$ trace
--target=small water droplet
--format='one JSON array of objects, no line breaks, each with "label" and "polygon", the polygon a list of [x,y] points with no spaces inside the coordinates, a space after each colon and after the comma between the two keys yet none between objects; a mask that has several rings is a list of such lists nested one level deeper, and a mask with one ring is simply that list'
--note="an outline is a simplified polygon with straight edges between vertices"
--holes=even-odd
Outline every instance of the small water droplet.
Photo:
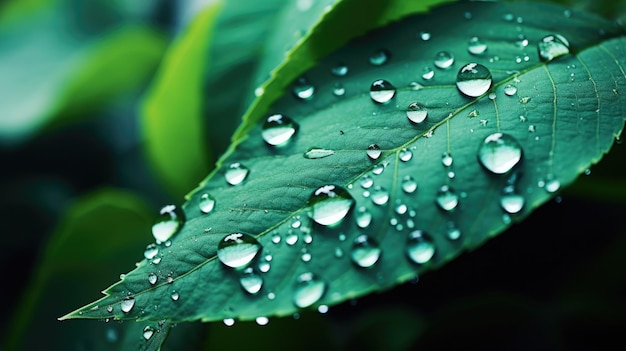
[{"label": "small water droplet", "polygon": [[437,192],[436,201],[437,205],[442,209],[446,211],[451,211],[455,209],[458,205],[459,201],[459,197],[454,190],[454,189],[447,185],[443,185]]},{"label": "small water droplet", "polygon": [[380,148],[377,144],[371,144],[370,146],[369,144],[367,151],[366,150],[368,157],[372,160],[376,160],[381,156],[382,152]]},{"label": "small water droplet", "polygon": [[315,190],[308,200],[309,211],[308,212],[309,217],[319,224],[325,226],[332,226],[342,221],[354,205],[355,201],[348,191],[336,185],[325,185]]},{"label": "small water droplet", "polygon": [[292,246],[297,243],[297,242],[299,238],[297,234],[290,230],[287,234],[285,241],[287,245]]},{"label": "small water droplet", "polygon": [[517,92],[517,87],[511,84],[507,84],[504,88],[504,93],[508,96],[512,96],[516,94]]},{"label": "small water droplet", "polygon": [[307,79],[301,76],[296,82],[293,87],[293,92],[296,97],[302,100],[309,100],[313,98],[315,91],[315,87],[309,83]]},{"label": "small water droplet", "polygon": [[478,117],[480,114],[478,110],[475,109],[471,111],[468,114],[468,118],[471,118]]},{"label": "small water droplet", "polygon": [[216,201],[214,197],[210,194],[209,193],[205,193],[201,195],[199,202],[199,207],[202,212],[206,214],[211,212],[214,208]]},{"label": "small water droplet", "polygon": [[559,190],[560,188],[560,183],[557,179],[553,178],[550,178],[546,181],[545,186],[545,190],[550,193],[553,193]]},{"label": "small water droplet", "polygon": [[310,272],[300,274],[297,278],[294,291],[293,300],[296,307],[303,308],[309,307],[320,300],[326,291],[327,285],[324,281],[319,279],[317,276]]},{"label": "small water droplet", "polygon": [[225,173],[225,180],[231,185],[236,185],[240,184],[245,180],[249,173],[249,169],[240,163],[236,162],[237,163],[231,163],[228,167]]},{"label": "small water droplet", "polygon": [[375,166],[372,171],[373,174],[378,175],[382,174],[386,166],[385,164],[380,164],[380,163],[376,165]]},{"label": "small water droplet", "polygon": [[108,305],[106,309],[108,313],[112,313],[114,308],[113,307],[113,306]]},{"label": "small water droplet", "polygon": [[514,16],[512,13],[507,13],[503,15],[503,20],[509,22],[513,21],[515,17]]},{"label": "small water droplet", "polygon": [[349,70],[348,66],[344,64],[341,63],[331,68],[331,73],[335,76],[339,77],[343,77],[346,76]]},{"label": "small water droplet", "polygon": [[273,114],[268,117],[263,125],[261,134],[266,143],[273,146],[279,146],[284,145],[297,133],[299,125],[290,118],[281,114]]},{"label": "small water droplet", "polygon": [[154,273],[149,273],[148,276],[148,280],[151,285],[157,284],[156,283],[158,279],[157,275]]},{"label": "small water droplet", "polygon": [[373,101],[377,103],[383,104],[388,102],[394,97],[396,92],[396,88],[389,82],[385,80],[380,79],[375,81],[371,84],[370,91],[370,96]]},{"label": "small water droplet", "polygon": [[416,181],[412,176],[408,175],[403,178],[401,185],[402,189],[405,193],[410,194],[416,191],[417,187],[418,186]]},{"label": "small water droplet", "polygon": [[343,251],[340,247],[336,247],[335,250],[334,255],[336,258],[340,258],[343,257]]},{"label": "small water droplet", "polygon": [[332,92],[334,96],[341,96],[345,95],[346,90],[342,83],[337,82],[333,84]]},{"label": "small water droplet", "polygon": [[562,36],[558,34],[551,34],[553,35],[548,35],[541,39],[538,44],[538,52],[540,60],[546,62],[551,61],[561,56],[567,55],[570,53],[568,40]]},{"label": "small water droplet", "polygon": [[371,223],[372,219],[372,215],[365,206],[362,206],[358,208],[356,215],[356,223],[359,228],[364,228],[368,227]]},{"label": "small water droplet", "polygon": [[461,236],[461,230],[455,227],[454,224],[450,223],[449,227],[446,232],[446,235],[449,240],[458,240]]},{"label": "small water droplet", "polygon": [[471,97],[477,97],[482,95],[490,89],[492,82],[492,78],[491,73],[487,67],[477,63],[469,63],[460,69],[457,75],[456,85],[459,91],[465,95]]},{"label": "small water droplet", "polygon": [[318,308],[318,312],[322,314],[324,314],[328,312],[329,311],[329,307],[326,305],[320,305]]},{"label": "small water droplet", "polygon": [[367,268],[371,267],[378,262],[381,255],[382,251],[377,241],[364,234],[356,236],[351,251],[351,259],[356,265],[360,267]]},{"label": "small water droplet", "polygon": [[230,327],[234,325],[235,324],[235,320],[231,318],[227,318],[223,320],[223,323],[228,327]]},{"label": "small water droplet", "polygon": [[259,275],[257,275],[251,267],[247,267],[243,272],[239,280],[242,288],[248,293],[254,295],[258,293],[261,289],[263,285],[263,278]]},{"label": "small water droplet", "polygon": [[423,31],[419,33],[420,40],[427,41],[431,39],[431,33]]},{"label": "small water droplet", "polygon": [[369,57],[369,63],[375,66],[380,66],[386,63],[387,63],[390,58],[390,54],[387,50],[383,49],[377,51]]},{"label": "small water droplet", "polygon": [[152,260],[152,264],[156,265],[160,263],[162,259],[162,257],[156,257]]},{"label": "small water droplet", "polygon": [[516,44],[515,42],[516,46],[523,49],[524,47],[528,46],[529,42],[529,41],[524,34],[520,34],[517,39]]},{"label": "small water droplet", "polygon": [[453,163],[453,159],[452,155],[448,152],[444,152],[442,155],[442,162],[443,166],[448,167],[450,167]]},{"label": "small water droplet", "polygon": [[227,235],[219,242],[217,252],[218,259],[226,266],[237,269],[247,267],[257,255],[261,251],[262,247],[258,241],[252,235],[241,233],[233,233]]},{"label": "small water droplet", "polygon": [[499,133],[493,133],[485,138],[481,144],[478,151],[478,160],[486,169],[495,174],[505,174],[518,164],[522,157],[522,148],[515,138],[507,134]]},{"label": "small water droplet", "polygon": [[363,189],[367,189],[371,188],[374,183],[374,181],[372,177],[370,175],[366,174],[362,176],[360,180],[360,184]]},{"label": "small water droplet", "polygon": [[435,75],[435,71],[430,67],[429,66],[425,66],[422,70],[422,78],[425,80],[429,80],[433,79]]},{"label": "small water droplet", "polygon": [[521,97],[519,100],[520,103],[525,104],[526,104],[531,101],[531,97]]},{"label": "small water droplet", "polygon": [[269,318],[264,316],[260,316],[255,319],[255,322],[260,326],[264,326],[268,324],[269,322]]},{"label": "small water droplet", "polygon": [[505,191],[502,195],[500,199],[500,205],[504,211],[510,214],[515,214],[521,211],[525,204],[525,200],[523,196],[514,192],[515,191],[509,190],[511,191]]},{"label": "small water droplet", "polygon": [[407,253],[410,259],[414,262],[418,264],[424,264],[430,261],[434,255],[436,251],[434,244],[431,238],[428,234],[421,230],[416,230],[409,233],[408,237],[407,248]]},{"label": "small water droplet", "polygon": [[142,334],[145,340],[149,340],[154,334],[155,333],[155,329],[154,328],[150,326],[146,326],[143,330],[143,332]]},{"label": "small water droplet", "polygon": [[158,248],[156,244],[152,243],[152,244],[147,245],[144,251],[144,257],[149,260],[153,259],[158,253],[159,252]]},{"label": "small water droplet", "polygon": [[454,58],[452,54],[447,51],[439,51],[435,56],[434,62],[435,66],[442,69],[446,69],[450,67],[454,64]]},{"label": "small water droplet", "polygon": [[258,270],[263,273],[268,273],[271,268],[271,266],[269,262],[260,262],[258,266]]},{"label": "small water droplet", "polygon": [[416,102],[413,102],[408,105],[408,108],[406,112],[407,117],[412,123],[416,123],[417,124],[421,123],[426,119],[428,114],[428,110],[424,107]]},{"label": "small water droplet", "polygon": [[174,301],[178,301],[180,297],[180,294],[176,291],[172,291],[172,294],[171,292],[170,298]]},{"label": "small water droplet", "polygon": [[135,300],[134,297],[129,296],[129,297],[124,298],[121,303],[121,308],[122,312],[126,313],[130,312],[133,308],[135,304]]},{"label": "small water droplet", "polygon": [[399,158],[401,161],[406,162],[410,161],[412,159],[413,155],[412,151],[406,148],[402,148],[404,149],[401,149],[399,154]]},{"label": "small water droplet", "polygon": [[471,37],[468,43],[468,50],[471,54],[476,55],[480,55],[484,54],[487,50],[487,45],[483,42],[477,37]]},{"label": "small water droplet", "polygon": [[311,147],[305,152],[303,156],[308,159],[318,159],[334,155],[335,151],[333,150],[326,149],[317,147]]},{"label": "small water droplet", "polygon": [[492,93],[489,93],[488,97],[490,100],[494,100],[498,97],[497,96],[495,92],[490,92]]},{"label": "small water droplet", "polygon": [[164,242],[171,238],[175,234],[177,233],[184,224],[185,220],[185,216],[183,211],[175,205],[167,205],[162,207],[157,218],[152,227],[152,233],[158,244],[159,243]]},{"label": "small water droplet", "polygon": [[389,195],[388,191],[384,188],[380,186],[376,186],[372,192],[371,195],[372,202],[377,205],[383,205],[387,203],[389,199]]}]

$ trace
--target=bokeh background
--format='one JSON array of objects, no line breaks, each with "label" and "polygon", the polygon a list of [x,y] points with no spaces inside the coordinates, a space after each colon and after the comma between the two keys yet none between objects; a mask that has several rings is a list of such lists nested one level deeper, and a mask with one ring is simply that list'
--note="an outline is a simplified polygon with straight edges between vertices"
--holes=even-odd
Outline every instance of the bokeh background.
[{"label": "bokeh background", "polygon": [[[195,86],[176,86],[178,95],[194,95],[203,101],[202,121],[189,121],[199,128],[207,146],[203,154],[193,156],[202,162],[185,165],[186,140],[168,139],[168,147],[191,172],[182,184],[172,184],[151,159],[147,138],[154,137],[142,121],[143,106],[162,77],[160,70],[180,35],[213,1],[63,0],[10,0],[0,3],[0,220],[3,236],[0,259],[3,284],[0,295],[5,310],[0,315],[0,350],[118,350],[129,322],[57,321],[58,317],[101,296],[99,292],[132,268],[151,238],[150,225],[159,208],[166,203],[181,204],[184,194],[206,175],[215,159],[223,152],[246,107],[247,97],[254,88],[250,79],[257,66],[263,43],[252,40],[271,32],[274,17],[287,0],[274,0],[244,11],[247,1],[226,1],[229,17],[216,17],[215,24],[221,28],[204,51],[207,58]],[[329,313],[304,312],[294,318],[272,319],[264,328],[253,323],[180,325],[174,328],[166,350],[235,349],[347,349],[424,350],[470,348],[513,350],[605,349],[623,343],[621,336],[626,324],[626,149],[619,139],[606,157],[559,196],[476,251],[466,253],[439,270],[425,274],[416,282],[330,308]],[[560,2],[617,20],[626,16],[626,1],[569,0]]]}]

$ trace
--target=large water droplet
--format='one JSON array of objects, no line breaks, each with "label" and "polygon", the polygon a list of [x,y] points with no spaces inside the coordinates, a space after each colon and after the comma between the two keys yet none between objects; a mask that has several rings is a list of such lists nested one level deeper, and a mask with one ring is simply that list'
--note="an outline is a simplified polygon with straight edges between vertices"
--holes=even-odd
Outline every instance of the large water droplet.
[{"label": "large water droplet", "polygon": [[281,114],[273,114],[267,118],[262,128],[262,136],[266,143],[273,146],[278,146],[286,144],[298,131],[298,124],[296,123],[290,118]]},{"label": "large water droplet", "polygon": [[225,265],[232,268],[243,268],[250,264],[260,251],[262,247],[258,241],[253,236],[242,233],[234,233],[227,235],[219,242],[217,252],[218,259]]},{"label": "large water droplet", "polygon": [[143,330],[143,332],[142,334],[145,340],[149,340],[154,334],[155,333],[155,329],[154,328],[150,326],[146,326]]},{"label": "large water droplet", "polygon": [[308,200],[309,211],[308,212],[309,217],[319,224],[326,226],[331,226],[336,224],[343,220],[354,205],[355,201],[348,191],[336,185],[325,185],[315,190]]},{"label": "large water droplet", "polygon": [[371,193],[371,198],[373,203],[377,205],[383,205],[387,203],[389,199],[389,192],[384,188],[380,186],[376,186],[372,192]]},{"label": "large water droplet", "polygon": [[459,197],[454,190],[454,189],[447,185],[444,185],[438,190],[436,198],[436,202],[440,208],[446,211],[451,211],[455,209],[458,205],[459,201]]},{"label": "large water droplet", "polygon": [[158,243],[165,242],[178,232],[185,222],[185,216],[183,211],[175,205],[167,205],[162,207],[157,218],[152,227],[152,233],[157,242]]},{"label": "large water droplet", "polygon": [[228,167],[225,173],[225,178],[227,182],[231,185],[236,185],[240,184],[245,180],[249,173],[249,169],[240,163],[236,162],[237,163],[231,163]]},{"label": "large water droplet", "polygon": [[469,63],[460,69],[457,75],[457,79],[456,84],[459,91],[465,95],[471,97],[477,97],[482,95],[490,89],[492,82],[492,75],[488,68],[478,63]]},{"label": "large water droplet", "polygon": [[417,188],[417,182],[412,176],[408,175],[403,178],[401,185],[403,191],[408,194],[415,192]]},{"label": "large water droplet", "polygon": [[261,289],[263,285],[263,278],[259,275],[257,275],[251,267],[245,269],[240,278],[240,283],[243,289],[248,293],[253,295],[258,293]]},{"label": "large water droplet", "polygon": [[305,308],[314,304],[320,300],[326,291],[327,285],[324,281],[319,279],[317,276],[310,272],[300,274],[297,278],[295,288],[294,290],[293,301],[295,305],[300,308]]},{"label": "large water droplet", "polygon": [[308,159],[317,159],[326,157],[334,155],[335,151],[334,150],[324,149],[325,148],[311,147],[313,148],[309,148],[304,154],[304,157]]},{"label": "large water droplet", "polygon": [[454,58],[452,54],[447,51],[439,51],[435,56],[434,62],[435,66],[442,69],[446,69],[450,67],[454,64]]},{"label": "large water droplet", "polygon": [[380,66],[386,63],[387,63],[390,58],[390,54],[387,50],[381,49],[376,52],[369,57],[369,63],[375,66]]},{"label": "large water droplet", "polygon": [[413,102],[409,104],[406,114],[408,119],[413,123],[414,123],[418,124],[422,122],[426,119],[428,114],[428,110],[427,109],[416,102]]},{"label": "large water droplet", "polygon": [[416,230],[409,233],[408,237],[407,248],[407,253],[410,259],[414,262],[418,264],[424,264],[430,261],[434,255],[436,251],[435,246],[431,238],[428,234],[421,230]]},{"label": "large water droplet", "polygon": [[357,226],[361,228],[365,228],[369,226],[371,223],[372,219],[372,215],[365,206],[361,206],[357,211],[356,216],[356,222]]},{"label": "large water droplet", "polygon": [[377,103],[382,103],[380,104],[386,103],[394,97],[396,92],[396,88],[389,82],[385,80],[380,79],[375,81],[371,84],[370,91],[370,96],[373,101]]},{"label": "large water droplet", "polygon": [[360,267],[367,268],[372,267],[379,259],[381,255],[382,251],[379,245],[375,239],[371,238],[364,234],[363,234],[356,237],[353,244],[351,251],[351,256],[352,260],[356,265]]},{"label": "large water droplet", "polygon": [[522,156],[522,148],[515,138],[507,134],[497,132],[487,136],[481,144],[478,151],[478,160],[486,169],[495,174],[504,174],[510,171],[514,166],[518,164]]},{"label": "large water droplet", "polygon": [[370,146],[369,144],[367,151],[366,150],[368,157],[372,160],[376,160],[381,156],[382,152],[380,148],[377,144],[371,144]]},{"label": "large water droplet", "polygon": [[135,299],[132,297],[127,297],[123,299],[121,303],[121,308],[122,312],[126,313],[130,312],[133,308],[135,304]]},{"label": "large water droplet", "polygon": [[315,87],[311,84],[310,84],[306,78],[302,77],[296,81],[293,87],[293,92],[296,97],[302,100],[309,100],[313,98],[315,90]]},{"label": "large water droplet", "polygon": [[487,45],[483,42],[477,37],[471,37],[468,43],[468,50],[471,54],[476,55],[480,55],[484,54],[487,50]]},{"label": "large water droplet", "polygon": [[210,194],[209,193],[205,193],[201,195],[199,202],[199,207],[202,212],[206,214],[206,213],[210,213],[214,208],[216,201],[214,197]]},{"label": "large water droplet", "polygon": [[547,62],[561,56],[566,55],[570,53],[568,40],[562,36],[558,34],[555,34],[546,36],[539,41],[538,46],[538,52],[540,60]]}]

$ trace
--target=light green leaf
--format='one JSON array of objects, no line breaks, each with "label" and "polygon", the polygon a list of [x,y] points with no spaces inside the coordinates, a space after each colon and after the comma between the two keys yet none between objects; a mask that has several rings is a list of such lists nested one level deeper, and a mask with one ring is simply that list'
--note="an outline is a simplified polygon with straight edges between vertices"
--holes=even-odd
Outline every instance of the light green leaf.
[{"label": "light green leaf", "polygon": [[209,171],[209,154],[204,133],[203,110],[203,75],[207,65],[205,53],[209,45],[215,17],[222,3],[217,2],[205,8],[194,18],[185,30],[175,41],[167,52],[153,84],[141,107],[141,120],[145,141],[146,152],[163,183],[173,194],[182,195]]},{"label": "light green leaf", "polygon": [[[177,321],[234,319],[250,320],[260,316],[286,316],[309,306],[332,305],[373,292],[385,290],[440,266],[465,251],[476,248],[554,196],[607,151],[624,126],[626,78],[626,40],[620,27],[593,15],[544,4],[471,2],[438,7],[428,14],[410,17],[360,38],[327,57],[304,75],[315,89],[310,99],[300,99],[290,92],[265,111],[265,116],[279,113],[292,119],[300,127],[284,145],[272,147],[262,138],[262,124],[258,124],[224,156],[222,165],[188,196],[184,209],[187,220],[179,233],[172,237],[158,264],[144,260],[122,280],[105,290],[105,297],[63,317],[68,318],[170,319]],[[468,63],[478,63],[488,68],[494,83],[476,97],[468,97],[457,89],[457,74],[477,69]],[[370,85],[383,78],[398,88],[387,103],[375,103],[370,95]],[[250,272],[228,267],[241,264],[263,280],[258,294],[245,293]],[[422,123],[411,123],[406,116],[415,102],[427,109],[429,115]],[[545,40],[551,51],[564,54],[548,62],[539,61],[538,44]],[[449,68],[436,68],[434,61],[440,51],[448,51],[456,58]],[[335,194],[326,212],[310,199],[317,192]],[[388,50],[388,60],[381,64],[371,64],[369,59],[381,49]],[[245,166],[249,171],[241,182],[233,181],[235,165]],[[306,158],[307,150],[313,147],[329,151],[324,158]],[[339,62],[348,66],[348,75],[336,77],[329,73]],[[371,144],[379,145],[382,155],[371,161],[366,152]],[[120,306],[131,291],[135,308],[123,313]],[[209,194],[215,198],[214,208],[206,214],[200,209]],[[478,49],[467,45],[474,36],[487,45],[485,53]],[[250,244],[217,251],[220,243],[231,244],[250,240]],[[481,148],[489,140],[503,141],[506,148]],[[160,269],[159,284],[149,284],[148,273]],[[508,201],[502,207],[503,195],[516,195],[505,199],[521,206],[517,212]],[[432,79],[422,77],[424,67],[434,68]],[[180,300],[168,299],[172,288],[180,292]],[[564,47],[549,38],[568,41],[570,55]],[[332,93],[338,82],[346,90],[341,94]],[[440,197],[442,188],[450,190],[444,200]],[[364,221],[364,210],[371,215],[371,222]],[[375,259],[377,241],[382,256]],[[255,242],[238,233],[247,233],[260,243]],[[406,183],[408,176],[417,188]],[[371,250],[354,251],[363,246]]]},{"label": "light green leaf", "polygon": [[3,78],[0,84],[0,139],[6,142],[17,143],[27,139],[43,128],[61,123],[69,117],[84,116],[96,107],[144,83],[156,66],[165,45],[164,37],[149,26],[129,24],[106,30],[96,36],[78,35],[64,28],[66,20],[65,14],[54,11],[41,12],[17,24],[1,26],[0,31],[0,57],[3,63],[0,67],[0,74]]}]

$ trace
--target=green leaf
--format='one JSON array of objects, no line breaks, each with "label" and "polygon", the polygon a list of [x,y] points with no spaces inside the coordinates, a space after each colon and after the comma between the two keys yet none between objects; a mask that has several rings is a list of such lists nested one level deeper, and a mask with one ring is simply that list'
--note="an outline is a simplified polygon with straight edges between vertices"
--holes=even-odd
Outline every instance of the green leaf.
[{"label": "green leaf", "polygon": [[0,84],[0,115],[0,139],[6,142],[17,143],[27,139],[45,127],[57,125],[71,117],[88,116],[88,112],[144,83],[156,66],[165,46],[164,37],[150,26],[135,24],[127,24],[111,29],[103,29],[96,35],[73,33],[65,28],[68,14],[64,14],[59,8],[39,12],[17,23],[9,22],[0,27],[0,56],[3,63],[0,67],[0,75],[4,78]]},{"label": "green leaf", "polygon": [[[438,7],[428,14],[409,17],[358,39],[322,60],[304,76],[315,88],[312,98],[301,100],[289,91],[264,114],[282,113],[299,125],[297,132],[284,146],[272,147],[262,139],[262,124],[258,124],[225,155],[220,166],[192,193],[184,207],[186,222],[156,266],[145,260],[122,280],[105,290],[105,297],[62,318],[170,319],[177,321],[235,319],[250,320],[260,316],[287,316],[305,306],[332,305],[373,292],[385,290],[440,266],[467,250],[476,248],[547,201],[607,152],[624,126],[626,78],[626,40],[620,27],[596,16],[545,4],[470,2]],[[220,262],[232,263],[217,253],[220,242],[233,243],[243,238],[235,233],[249,233],[262,247],[249,268],[264,281],[258,294],[246,294],[239,281],[248,271],[235,270]],[[488,67],[494,80],[490,90],[473,99],[461,93],[456,87],[457,75],[471,61]],[[380,244],[382,256],[366,270],[352,260],[354,246],[362,233]],[[501,155],[496,148],[483,150],[496,153],[488,166],[505,174],[494,174],[479,162],[479,151],[487,138],[496,139],[501,132],[516,141]],[[569,42],[570,54],[554,43],[563,55],[548,62],[540,61],[537,46],[544,38],[557,33]],[[335,201],[349,193],[355,203],[353,208],[348,200],[333,202],[325,220],[318,218],[317,202],[309,199],[318,189],[335,191]],[[388,103],[375,103],[370,96],[370,85],[383,78],[399,88]],[[229,186],[224,176],[238,162],[250,171],[241,183]],[[411,124],[406,115],[414,101],[428,109],[427,120]],[[507,213],[500,203],[509,190],[524,204],[518,213]],[[444,50],[454,54],[455,62],[447,69],[434,68],[435,54]],[[470,54],[467,42],[475,35],[488,46],[483,54]],[[390,58],[382,65],[371,65],[369,59],[381,49],[387,50]],[[310,159],[303,156],[312,147],[328,150],[326,157]],[[209,194],[216,199],[215,206],[207,215],[199,207]],[[379,144],[381,157],[370,161],[366,152],[370,144]],[[348,66],[348,75],[336,77],[329,72],[340,62]],[[134,299],[135,308],[125,313],[120,308],[129,291]],[[252,244],[230,252],[244,259],[256,247]],[[158,284],[150,285],[146,276],[156,269],[163,271]],[[442,202],[437,201],[442,186],[455,190]],[[436,69],[433,79],[421,78],[425,66]],[[312,215],[322,223],[333,222],[347,211],[344,219],[335,225],[319,224],[308,218]],[[332,91],[338,82],[346,89],[343,95],[335,96]],[[172,288],[180,292],[180,299],[172,302],[168,295]],[[521,151],[521,159],[505,167],[501,163],[518,157],[517,143]],[[415,180],[418,189],[404,186],[408,176]],[[371,224],[364,225],[363,210],[372,214]],[[298,282],[313,277],[303,292]],[[429,41],[420,39],[420,32],[430,33]],[[112,314],[104,306],[114,306]]]},{"label": "green leaf", "polygon": [[214,20],[222,3],[217,2],[206,8],[194,18],[185,30],[175,41],[167,52],[153,84],[141,107],[141,120],[145,141],[146,152],[162,181],[173,194],[183,195],[188,189],[196,184],[209,169],[209,154],[204,133],[203,110],[203,73],[207,64],[205,54],[210,41]]}]

